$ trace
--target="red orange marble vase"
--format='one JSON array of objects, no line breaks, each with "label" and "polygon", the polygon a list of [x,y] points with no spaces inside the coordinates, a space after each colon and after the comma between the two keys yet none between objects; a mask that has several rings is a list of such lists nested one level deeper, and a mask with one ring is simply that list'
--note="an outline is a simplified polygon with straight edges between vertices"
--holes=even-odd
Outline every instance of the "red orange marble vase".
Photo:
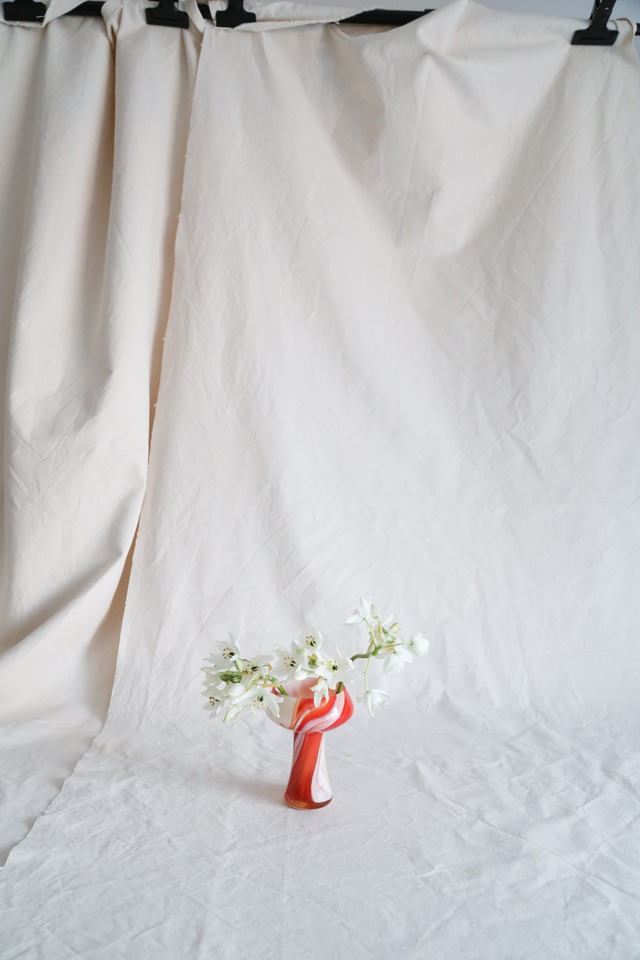
[{"label": "red orange marble vase", "polygon": [[280,705],[279,717],[269,716],[279,725],[294,732],[292,765],[288,784],[285,793],[285,801],[289,806],[299,809],[313,809],[325,806],[331,802],[333,795],[327,772],[324,747],[324,734],[349,720],[354,710],[353,702],[344,686],[337,694],[335,690],[329,690],[329,698],[324,700],[319,706],[315,705],[311,688],[315,683],[314,678],[300,681],[293,681],[284,685],[287,692]]}]

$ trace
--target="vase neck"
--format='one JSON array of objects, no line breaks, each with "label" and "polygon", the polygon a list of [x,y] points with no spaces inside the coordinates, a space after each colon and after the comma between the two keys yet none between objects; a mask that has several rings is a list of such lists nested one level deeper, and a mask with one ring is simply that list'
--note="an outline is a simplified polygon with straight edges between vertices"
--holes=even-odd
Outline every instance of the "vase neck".
[{"label": "vase neck", "polygon": [[289,781],[285,795],[285,800],[291,807],[306,808],[323,806],[330,802],[332,794],[326,767],[324,748],[324,735],[320,733],[306,733],[294,732],[292,765]]}]

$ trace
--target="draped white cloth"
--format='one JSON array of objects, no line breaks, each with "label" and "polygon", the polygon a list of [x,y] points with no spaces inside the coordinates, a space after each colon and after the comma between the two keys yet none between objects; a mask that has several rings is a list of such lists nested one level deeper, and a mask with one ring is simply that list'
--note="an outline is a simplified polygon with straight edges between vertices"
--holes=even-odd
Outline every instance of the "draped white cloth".
[{"label": "draped white cloth", "polygon": [[[108,690],[110,655],[120,644],[107,722],[45,813],[12,851],[2,875],[0,949],[7,958],[309,957],[630,960],[640,941],[638,710],[638,436],[640,131],[639,66],[627,20],[613,48],[571,48],[576,20],[494,12],[471,0],[454,1],[402,29],[383,30],[285,22],[281,3],[270,21],[225,31],[203,21],[192,3],[189,32],[144,28],[141,4],[109,7],[102,26],[54,22],[23,40],[26,79],[42,47],[84,30],[103,58],[86,51],[87,69],[103,70],[103,115],[61,78],[58,95],[85,108],[63,114],[94,146],[84,154],[14,117],[14,127],[52,153],[38,177],[25,166],[3,209],[27,210],[9,299],[6,557],[19,552],[12,524],[21,524],[22,575],[8,578],[8,609],[16,621],[3,682],[16,711],[10,744],[39,722],[56,732],[68,764],[101,722],[96,679]],[[327,740],[335,800],[321,811],[297,812],[281,804],[291,748],[283,731],[249,717],[229,727],[208,723],[200,707],[200,661],[230,629],[251,656],[286,642],[305,617],[349,653],[356,636],[339,623],[362,592],[432,640],[430,657],[385,680],[394,701],[372,721],[360,713]],[[148,473],[146,443],[171,273],[172,291]],[[114,173],[96,142],[112,136],[110,36],[116,57]],[[69,707],[86,741],[70,743],[56,717]],[[46,83],[41,126],[55,113],[53,87]],[[125,565],[145,490],[130,579]],[[21,758],[15,792],[31,772]],[[37,540],[31,506],[49,538]]]},{"label": "draped white cloth", "polygon": [[140,4],[107,3],[103,19],[55,18],[43,28],[0,24],[0,81],[3,90],[0,162],[0,303],[4,464],[2,627],[0,663],[0,765],[3,807],[0,846],[4,856],[46,806],[100,728],[109,700],[128,575],[127,557],[133,542],[145,485],[152,407],[157,393],[162,341],[169,305],[187,133],[200,36],[198,31],[147,29]]}]

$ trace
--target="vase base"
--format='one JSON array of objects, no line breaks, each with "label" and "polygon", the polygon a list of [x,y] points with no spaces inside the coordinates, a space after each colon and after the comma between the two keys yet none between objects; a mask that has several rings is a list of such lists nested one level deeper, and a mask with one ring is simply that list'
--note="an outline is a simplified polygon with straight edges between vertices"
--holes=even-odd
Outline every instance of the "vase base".
[{"label": "vase base", "polygon": [[329,804],[333,798],[331,797],[323,801],[315,802],[313,801],[301,800],[291,797],[285,796],[285,803],[289,806],[295,809],[314,809],[323,807]]}]

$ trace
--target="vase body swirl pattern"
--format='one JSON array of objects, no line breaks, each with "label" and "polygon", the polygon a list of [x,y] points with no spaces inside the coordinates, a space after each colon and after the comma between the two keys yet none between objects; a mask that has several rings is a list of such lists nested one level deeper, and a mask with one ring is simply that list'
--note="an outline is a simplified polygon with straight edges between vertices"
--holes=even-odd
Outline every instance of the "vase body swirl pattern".
[{"label": "vase body swirl pattern", "polygon": [[313,681],[300,681],[285,685],[288,693],[280,705],[280,716],[273,720],[281,726],[293,731],[294,736],[292,765],[288,784],[285,793],[285,802],[290,806],[300,809],[310,809],[324,806],[330,802],[333,796],[328,777],[325,756],[324,734],[346,722],[353,714],[353,702],[345,687],[338,693],[331,691],[328,699],[316,707],[310,691]]}]

